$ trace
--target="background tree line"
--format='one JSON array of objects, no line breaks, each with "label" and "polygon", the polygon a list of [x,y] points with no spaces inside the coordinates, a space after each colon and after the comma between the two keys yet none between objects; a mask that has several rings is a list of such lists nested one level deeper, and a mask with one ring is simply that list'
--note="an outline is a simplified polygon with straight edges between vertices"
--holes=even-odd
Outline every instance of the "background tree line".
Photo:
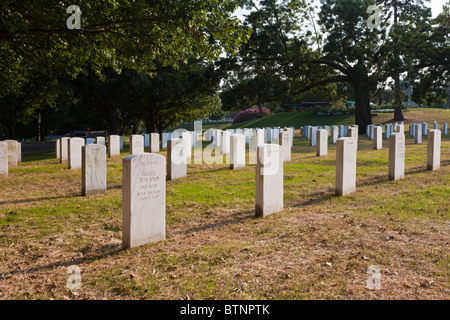
[{"label": "background tree line", "polygon": [[[449,44],[450,2],[443,8],[443,13],[433,20],[426,0],[322,0],[319,8],[304,0],[270,0],[134,1],[91,0],[78,2],[82,12],[81,29],[68,30],[66,26],[68,15],[60,2],[49,0],[24,1],[10,0],[0,3],[0,133],[9,138],[35,137],[39,140],[51,133],[64,133],[76,129],[106,130],[115,134],[134,133],[142,126],[149,132],[161,132],[182,120],[189,121],[210,116],[221,110],[237,111],[269,103],[291,103],[307,99],[328,100],[346,99],[356,101],[355,123],[362,128],[371,123],[370,104],[390,92],[396,108],[395,119],[402,120],[403,83],[409,83],[413,89],[413,100],[419,103],[441,100],[446,97],[449,86],[450,48]],[[366,24],[368,17],[367,9],[372,3],[382,7],[380,27],[372,30]],[[242,22],[233,15],[238,7],[250,10]]]}]

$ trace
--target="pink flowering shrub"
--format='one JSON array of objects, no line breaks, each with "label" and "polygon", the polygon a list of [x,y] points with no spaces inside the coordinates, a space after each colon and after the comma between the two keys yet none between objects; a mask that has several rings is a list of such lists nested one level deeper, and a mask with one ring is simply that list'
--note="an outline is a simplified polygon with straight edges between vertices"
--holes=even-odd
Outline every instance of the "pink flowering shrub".
[{"label": "pink flowering shrub", "polygon": [[[255,119],[259,117],[259,108],[251,108],[242,111],[238,113],[235,117],[233,121],[233,124],[235,124]],[[272,114],[270,110],[268,108],[264,107],[263,108],[263,116],[271,115]]]}]

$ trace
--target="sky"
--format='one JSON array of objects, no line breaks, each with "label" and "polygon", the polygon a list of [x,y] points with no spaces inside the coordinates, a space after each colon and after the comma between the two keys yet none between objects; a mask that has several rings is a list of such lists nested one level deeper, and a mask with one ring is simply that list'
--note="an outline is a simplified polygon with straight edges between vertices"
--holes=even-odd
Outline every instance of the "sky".
[{"label": "sky", "polygon": [[[431,0],[431,2],[428,2],[427,5],[430,6],[431,6],[433,18],[437,16],[442,10],[443,5],[448,1],[446,0]],[[245,12],[245,10],[239,9],[236,12],[236,16],[243,20],[243,15]],[[320,0],[314,0],[314,3],[318,6],[320,7]]]}]

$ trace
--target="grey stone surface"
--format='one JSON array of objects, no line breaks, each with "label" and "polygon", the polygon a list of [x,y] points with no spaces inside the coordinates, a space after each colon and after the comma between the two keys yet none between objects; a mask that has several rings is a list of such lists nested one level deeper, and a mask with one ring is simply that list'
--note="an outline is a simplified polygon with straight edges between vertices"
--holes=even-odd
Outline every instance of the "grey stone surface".
[{"label": "grey stone surface", "polygon": [[166,186],[165,176],[166,168],[165,158],[161,155],[152,153],[144,153],[146,154],[131,155],[123,159],[122,220],[122,244],[123,248],[131,248],[165,239]]},{"label": "grey stone surface", "polygon": [[56,159],[60,160],[61,158],[61,144],[60,139],[57,139],[55,142],[55,151]]}]

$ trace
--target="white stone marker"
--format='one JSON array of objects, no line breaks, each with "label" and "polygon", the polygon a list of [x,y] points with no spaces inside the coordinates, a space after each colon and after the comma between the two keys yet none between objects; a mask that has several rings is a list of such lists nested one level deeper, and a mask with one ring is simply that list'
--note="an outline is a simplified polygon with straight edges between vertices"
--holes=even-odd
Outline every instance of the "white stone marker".
[{"label": "white stone marker", "polygon": [[398,133],[404,134],[404,125],[402,124],[400,124],[396,127],[395,132]]},{"label": "white stone marker", "polygon": [[222,134],[221,152],[223,155],[227,155],[230,154],[230,146],[231,132],[229,131],[223,131]]},{"label": "white stone marker", "polygon": [[262,146],[264,143],[264,129],[256,129],[256,147]]},{"label": "white stone marker", "polygon": [[60,145],[60,162],[63,163],[68,161],[68,140],[71,138],[65,137],[64,137],[60,139]]},{"label": "white stone marker", "polygon": [[160,152],[160,135],[157,133],[151,133],[150,136],[150,152],[152,153],[156,153]]},{"label": "white stone marker", "polygon": [[428,129],[428,125],[425,121],[422,125],[422,131],[423,135],[427,135]]},{"label": "white stone marker", "polygon": [[317,132],[316,137],[317,135],[316,154],[318,156],[326,156],[328,153],[328,139],[327,130],[323,129],[318,129]]},{"label": "white stone marker", "polygon": [[371,125],[370,130],[369,140],[370,139],[372,142],[374,139],[374,130],[375,126],[373,125]]},{"label": "white stone marker", "polygon": [[183,146],[184,153],[186,157],[186,164],[191,162],[192,156],[192,136],[190,132],[188,131],[186,131],[181,133],[181,139],[184,145]]},{"label": "white stone marker", "polygon": [[332,126],[331,129],[331,138],[332,144],[336,144],[338,137],[338,130],[339,130],[338,126]]},{"label": "white stone marker", "polygon": [[347,137],[337,139],[336,156],[336,194],[344,196],[356,191],[356,169],[357,149],[357,145],[354,139],[355,138]]},{"label": "white stone marker", "polygon": [[130,154],[140,154],[144,153],[144,136],[135,134],[130,136]]},{"label": "white stone marker", "polygon": [[71,169],[76,169],[81,168],[82,164],[82,152],[81,148],[85,145],[85,140],[84,138],[74,137],[75,138],[70,138],[68,141],[68,168]]},{"label": "white stone marker", "polygon": [[389,172],[388,176],[389,180],[399,180],[404,178],[405,158],[405,135],[400,133],[393,133],[389,138]]},{"label": "white stone marker", "polygon": [[58,159],[58,161],[61,157],[61,148],[60,150],[61,144],[60,139],[57,139],[55,143],[55,149],[56,159]]},{"label": "white stone marker", "polygon": [[415,127],[415,143],[417,144],[421,144],[422,142],[422,128],[421,124],[416,124]]},{"label": "white stone marker", "polygon": [[318,131],[317,127],[310,127],[310,146],[316,146],[317,142],[317,129]]},{"label": "white stone marker", "polygon": [[95,143],[95,139],[93,138],[86,138],[86,145],[89,144],[94,144]]},{"label": "white stone marker", "polygon": [[4,176],[8,175],[8,143],[5,141],[0,141],[0,176]]},{"label": "white stone marker", "polygon": [[150,135],[147,133],[145,133],[144,136],[144,148],[147,147],[149,147],[150,143]]},{"label": "white stone marker", "polygon": [[104,144],[106,144],[105,137],[101,136],[98,136],[94,139],[96,139],[96,144],[106,145]]},{"label": "white stone marker", "polygon": [[120,156],[120,144],[121,140],[119,135],[109,135],[108,140],[109,141],[108,148],[108,153],[109,157],[113,157]]},{"label": "white stone marker", "polygon": [[[171,136],[171,133],[164,133],[166,132],[162,133],[162,149],[167,149],[167,141],[170,140]],[[205,131],[205,135],[206,137],[206,133]],[[208,141],[210,141],[209,139]]]},{"label": "white stone marker", "polygon": [[352,127],[348,127],[347,136],[348,137],[353,137],[357,143],[358,141],[358,128],[353,126]]},{"label": "white stone marker", "polygon": [[22,161],[21,144],[20,142],[17,142],[17,157],[18,163],[21,163]]},{"label": "white stone marker", "polygon": [[375,127],[374,128],[374,150],[379,150],[383,148],[382,131],[382,127],[377,126]]},{"label": "white stone marker", "polygon": [[245,152],[246,148],[245,137],[243,134],[236,134],[231,136],[230,145],[230,169],[237,169],[243,167],[245,167]]},{"label": "white stone marker", "polygon": [[291,141],[290,132],[286,131],[283,131],[279,133],[279,144],[282,146],[283,150],[283,161],[291,161]]},{"label": "white stone marker", "polygon": [[434,122],[434,126],[433,129],[436,130],[438,129],[438,124],[435,120]]},{"label": "white stone marker", "polygon": [[107,175],[106,154],[106,146],[99,144],[90,144],[82,147],[82,195],[85,196],[95,194],[100,194],[105,193],[107,185],[106,179]]},{"label": "white stone marker", "polygon": [[446,121],[443,126],[443,134],[446,135],[448,134],[448,124]]},{"label": "white stone marker", "polygon": [[168,143],[167,148],[167,178],[170,180],[174,180],[179,178],[186,177],[187,173],[187,167],[185,146],[185,142],[181,139],[177,138],[173,138],[166,143]]},{"label": "white stone marker", "polygon": [[9,167],[13,167],[18,165],[18,142],[14,140],[6,140],[8,147],[8,165]]},{"label": "white stone marker", "polygon": [[124,148],[124,140],[123,136],[120,136],[120,150],[123,150]]},{"label": "white stone marker", "polygon": [[166,170],[165,163],[165,159],[162,155],[151,153],[131,155],[123,159],[123,184],[122,223],[122,244],[123,248],[131,248],[153,242],[160,241],[165,239],[166,184],[165,175]]},{"label": "white stone marker", "polygon": [[428,136],[428,148],[427,165],[427,169],[430,170],[436,170],[440,168],[440,163],[441,141],[441,131],[437,129],[435,130],[430,130]]},{"label": "white stone marker", "polygon": [[281,212],[283,208],[283,150],[282,146],[271,144],[266,144],[257,148],[256,182],[255,185],[255,215],[259,217]]}]

